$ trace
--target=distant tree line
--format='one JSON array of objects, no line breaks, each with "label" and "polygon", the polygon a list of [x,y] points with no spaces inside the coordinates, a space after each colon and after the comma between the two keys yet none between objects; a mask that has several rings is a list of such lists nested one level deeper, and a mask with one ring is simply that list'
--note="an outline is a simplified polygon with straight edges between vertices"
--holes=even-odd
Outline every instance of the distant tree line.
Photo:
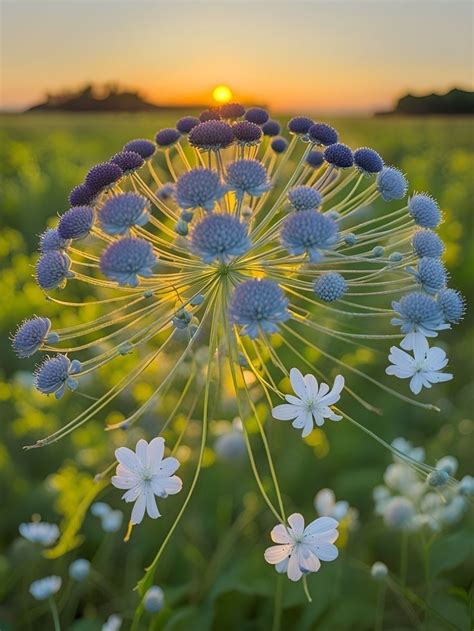
[{"label": "distant tree line", "polygon": [[469,115],[474,113],[474,92],[457,89],[453,89],[444,94],[432,94],[420,96],[415,96],[411,94],[407,94],[399,99],[393,111],[389,112],[378,112],[377,115],[391,115],[395,114],[412,115]]}]

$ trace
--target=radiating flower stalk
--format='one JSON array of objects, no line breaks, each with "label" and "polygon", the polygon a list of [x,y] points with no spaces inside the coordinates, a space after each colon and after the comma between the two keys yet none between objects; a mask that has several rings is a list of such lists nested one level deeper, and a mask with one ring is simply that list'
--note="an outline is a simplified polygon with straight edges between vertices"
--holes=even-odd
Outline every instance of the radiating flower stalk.
[{"label": "radiating flower stalk", "polygon": [[[345,348],[381,348],[393,362],[386,373],[410,380],[412,393],[453,376],[439,371],[448,363],[443,352],[426,341],[462,319],[465,304],[459,293],[447,287],[447,273],[440,259],[445,248],[434,230],[442,219],[437,202],[423,193],[405,199],[409,187],[404,175],[369,148],[351,149],[340,142],[335,129],[301,116],[288,122],[289,142],[282,136],[279,122],[269,120],[266,110],[230,104],[196,117],[183,117],[174,128],[159,130],[154,141],[134,139],[107,162],[94,166],[70,195],[70,209],[41,236],[36,275],[38,283],[54,303],[78,310],[93,303],[104,310],[95,320],[57,329],[44,315],[22,323],[12,342],[19,356],[27,357],[39,350],[51,354],[36,370],[35,383],[39,391],[60,397],[68,390],[81,389],[81,379],[124,355],[134,354],[136,364],[116,384],[61,428],[27,448],[48,446],[102,413],[149,368],[172,356],[172,367],[147,400],[126,418],[106,430],[128,429],[159,404],[160,398],[176,381],[184,364],[192,367],[172,414],[152,438],[160,437],[175,414],[184,410],[201,419],[201,440],[194,476],[184,484],[186,496],[176,519],[139,586],[141,598],[151,586],[159,558],[185,510],[197,482],[206,445],[209,421],[215,416],[224,377],[230,377],[252,470],[263,498],[278,524],[281,542],[293,531],[296,549],[302,546],[302,515],[288,517],[264,422],[248,383],[255,382],[275,419],[288,420],[307,437],[317,424],[344,419],[356,425],[425,477],[433,469],[390,445],[347,413],[352,400],[373,414],[378,411],[351,385],[354,376],[407,403],[429,410],[438,409],[390,387],[384,377],[372,378],[327,348],[331,342],[343,343]],[[153,518],[158,517],[154,495],[163,498],[182,487],[175,480],[169,488],[161,481],[166,474],[160,459],[151,462],[157,443],[140,442],[135,452],[116,450],[119,463],[114,485],[127,489],[125,499],[136,503],[130,527],[140,522],[145,511]],[[49,292],[64,288],[70,281],[94,286],[101,296],[88,303],[66,301]],[[249,419],[256,422],[274,489],[267,490],[248,428]],[[300,562],[289,552],[292,580],[320,568],[318,556],[304,547]],[[204,386],[200,385],[195,355],[207,346]],[[305,348],[312,349],[324,365],[307,360]],[[295,395],[284,393],[285,378],[290,378]],[[331,547],[337,531],[331,517]],[[187,438],[184,429],[177,442]]]}]

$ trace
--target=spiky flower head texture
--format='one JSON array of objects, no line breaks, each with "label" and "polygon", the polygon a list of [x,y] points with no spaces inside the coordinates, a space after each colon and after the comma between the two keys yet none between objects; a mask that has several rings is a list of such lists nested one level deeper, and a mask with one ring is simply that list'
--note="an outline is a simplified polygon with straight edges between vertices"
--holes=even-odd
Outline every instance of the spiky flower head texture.
[{"label": "spiky flower head texture", "polygon": [[211,120],[200,124],[194,127],[189,134],[188,138],[191,145],[203,151],[219,150],[227,147],[233,143],[235,140],[231,125],[223,121]]},{"label": "spiky flower head texture", "polygon": [[232,125],[232,130],[235,138],[238,144],[247,146],[251,146],[259,143],[263,135],[261,127],[254,123],[247,121],[240,121]]},{"label": "spiky flower head texture", "polygon": [[181,137],[180,133],[177,129],[173,128],[165,128],[158,131],[155,136],[155,141],[158,147],[167,148],[177,143]]},{"label": "spiky flower head texture", "polygon": [[192,116],[185,116],[178,120],[176,124],[177,130],[182,134],[189,134],[192,129],[197,126],[200,122],[199,118]]},{"label": "spiky flower head texture", "polygon": [[156,144],[147,139],[135,139],[126,143],[123,148],[124,151],[129,151],[138,153],[144,160],[147,160],[153,156],[156,151]]},{"label": "spiky flower head texture", "polygon": [[199,114],[199,118],[200,122],[205,122],[211,120],[220,120],[221,118],[219,108],[210,108],[206,110],[205,110]]},{"label": "spiky flower head texture", "polygon": [[268,334],[277,332],[280,324],[291,318],[288,308],[288,301],[279,285],[271,279],[249,279],[237,285],[231,298],[229,313],[231,320],[237,325],[242,327],[241,333],[255,339],[260,332]]},{"label": "spiky flower head texture", "polygon": [[62,354],[59,354],[54,357],[48,357],[37,367],[34,377],[34,383],[37,390],[44,394],[55,394],[55,397],[59,399],[64,393],[67,388],[74,390],[77,388],[77,380],[71,377],[81,371],[81,363],[77,360],[70,361],[68,357]]},{"label": "spiky flower head texture", "polygon": [[257,160],[243,159],[231,163],[228,165],[225,177],[225,181],[229,188],[236,193],[237,198],[241,199],[246,194],[257,197],[269,190],[271,185],[266,169],[262,163]]},{"label": "spiky flower head texture", "polygon": [[60,236],[57,228],[49,228],[43,232],[40,236],[39,243],[39,250],[44,253],[50,251],[61,250],[65,250],[71,242],[67,239],[64,239]]},{"label": "spiky flower head texture", "polygon": [[262,130],[264,135],[267,136],[273,137],[278,135],[281,131],[281,126],[279,122],[274,120],[268,120],[267,122],[262,125]]},{"label": "spiky flower head texture", "polygon": [[103,252],[100,259],[100,268],[102,273],[111,280],[116,281],[119,285],[135,287],[139,282],[139,277],[150,277],[153,273],[153,268],[157,262],[152,246],[149,242],[141,238],[129,237],[125,237],[110,244]]},{"label": "spiky flower head texture", "polygon": [[332,302],[341,298],[347,291],[347,284],[344,278],[340,273],[334,272],[328,272],[321,275],[314,283],[314,290],[316,295],[325,302]]},{"label": "spiky flower head texture", "polygon": [[222,118],[227,119],[235,119],[239,118],[245,114],[245,107],[238,103],[227,103],[220,106],[220,114]]},{"label": "spiky flower head texture", "polygon": [[267,122],[269,118],[269,114],[265,109],[258,107],[254,107],[248,109],[245,113],[245,120],[246,120],[257,125],[262,125]]},{"label": "spiky flower head texture", "polygon": [[424,257],[419,260],[417,268],[414,272],[414,275],[417,281],[421,286],[423,290],[431,294],[434,294],[445,287],[447,282],[447,272],[443,263],[440,259]]},{"label": "spiky flower head texture", "polygon": [[322,152],[315,150],[309,152],[306,158],[306,164],[312,167],[313,168],[317,168],[321,166],[323,164],[324,160],[324,156]]},{"label": "spiky flower head texture", "polygon": [[278,136],[273,139],[271,143],[271,149],[277,154],[283,153],[287,148],[288,147],[288,143],[286,139]]},{"label": "spiky flower head texture", "polygon": [[338,134],[336,130],[332,127],[324,123],[316,123],[308,129],[308,135],[309,139],[312,143],[317,145],[328,146],[334,144],[338,142]]},{"label": "spiky flower head texture", "polygon": [[300,135],[304,135],[308,134],[310,128],[314,125],[314,121],[307,117],[300,116],[296,116],[291,119],[288,123],[288,130],[293,134]]},{"label": "spiky flower head texture", "polygon": [[119,180],[120,180],[123,175],[122,169],[116,164],[109,162],[100,163],[91,168],[88,172],[85,179],[85,183],[91,191],[97,194],[109,188]]},{"label": "spiky flower head texture", "polygon": [[247,232],[247,227],[243,224],[235,217],[228,214],[210,213],[203,218],[194,228],[191,234],[191,250],[206,263],[211,263],[217,260],[224,264],[229,263],[232,259],[245,253],[250,248],[250,242]]},{"label": "spiky flower head texture", "polygon": [[116,154],[111,158],[111,162],[117,164],[122,170],[124,174],[129,174],[133,172],[142,167],[144,163],[144,159],[138,152],[134,151],[121,151]]},{"label": "spiky flower head texture", "polygon": [[440,223],[442,218],[442,214],[436,200],[425,194],[416,194],[411,197],[408,202],[408,208],[410,214],[418,226],[426,228],[436,228]]},{"label": "spiky flower head texture", "polygon": [[378,175],[377,178],[377,188],[380,194],[385,201],[391,201],[405,197],[408,189],[408,183],[403,173],[394,167],[384,167]]},{"label": "spiky flower head texture", "polygon": [[23,322],[18,328],[12,340],[12,345],[15,352],[19,358],[24,358],[29,357],[35,353],[47,339],[51,328],[51,322],[48,318],[34,317]]},{"label": "spiky flower head texture", "polygon": [[354,151],[354,163],[357,169],[367,175],[371,175],[379,173],[382,170],[384,165],[383,160],[377,152],[371,148],[363,147]]},{"label": "spiky flower head texture", "polygon": [[440,291],[437,296],[437,302],[447,322],[458,323],[463,317],[466,309],[464,297],[459,292],[451,288],[447,288]]},{"label": "spiky flower head texture", "polygon": [[289,201],[295,211],[315,210],[321,205],[322,197],[319,191],[310,186],[301,185],[290,189],[288,196]]},{"label": "spiky flower head texture", "polygon": [[321,259],[325,250],[329,250],[337,242],[338,236],[338,229],[337,224],[333,219],[314,210],[305,210],[291,213],[284,222],[280,235],[282,245],[287,249],[290,254],[297,255],[307,254],[312,262],[316,262]]},{"label": "spiky flower head texture", "polygon": [[124,233],[134,226],[143,226],[149,221],[149,204],[147,199],[138,193],[128,192],[112,197],[106,201],[99,214],[99,222],[103,231],[111,235],[120,235]]},{"label": "spiky flower head texture", "polygon": [[334,143],[327,147],[324,152],[324,159],[331,165],[337,168],[343,169],[352,167],[354,163],[354,158],[352,150],[348,146],[341,143]]},{"label": "spiky flower head texture", "polygon": [[437,258],[441,257],[445,249],[443,241],[441,239],[436,233],[429,229],[419,229],[414,234],[412,240],[412,245],[415,252],[418,257],[422,257]]},{"label": "spiky flower head texture", "polygon": [[217,172],[208,168],[195,168],[180,176],[176,182],[175,191],[175,199],[178,205],[184,209],[191,209],[202,208],[207,211],[212,211],[216,202],[225,194],[225,189]]},{"label": "spiky flower head texture", "polygon": [[94,223],[95,216],[93,208],[89,206],[78,206],[70,209],[59,218],[58,231],[60,237],[65,240],[72,239],[74,240],[83,238],[89,235],[90,232]]},{"label": "spiky flower head texture", "polygon": [[36,265],[36,279],[39,286],[45,290],[50,290],[64,285],[67,279],[73,276],[70,270],[71,262],[70,258],[63,252],[57,251],[48,251],[41,256]]},{"label": "spiky flower head texture", "polygon": [[85,183],[83,183],[73,188],[69,195],[69,202],[72,207],[76,206],[87,205],[91,204],[95,201],[96,193]]}]

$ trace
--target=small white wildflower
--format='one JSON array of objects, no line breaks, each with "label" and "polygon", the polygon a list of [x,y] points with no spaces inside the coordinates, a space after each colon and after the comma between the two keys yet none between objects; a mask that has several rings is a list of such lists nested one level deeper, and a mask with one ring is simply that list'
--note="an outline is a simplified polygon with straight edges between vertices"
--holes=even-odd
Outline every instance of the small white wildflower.
[{"label": "small white wildflower", "polygon": [[319,385],[315,377],[310,374],[304,375],[296,368],[292,368],[290,372],[290,380],[292,388],[297,396],[289,395],[285,396],[287,403],[276,406],[272,411],[273,417],[278,420],[292,420],[292,426],[297,429],[303,429],[302,436],[303,438],[309,435],[313,429],[314,423],[318,426],[322,426],[326,418],[335,421],[341,420],[342,416],[335,414],[330,406],[336,403],[340,398],[340,394],[344,386],[344,378],[340,375],[336,376],[332,389],[324,382]]},{"label": "small white wildflower", "polygon": [[20,524],[19,529],[20,534],[27,540],[33,543],[38,543],[44,546],[51,546],[58,538],[60,533],[58,525],[44,522],[32,522],[30,523],[24,523]]},{"label": "small white wildflower", "polygon": [[288,526],[280,523],[271,530],[271,538],[277,545],[267,548],[264,555],[267,562],[275,566],[276,570],[280,573],[286,572],[290,580],[297,581],[306,573],[319,571],[321,565],[320,561],[332,561],[338,557],[338,549],[334,544],[339,534],[337,530],[338,521],[330,517],[321,517],[313,521],[305,528],[303,516],[297,512],[288,517]]},{"label": "small white wildflower", "polygon": [[439,372],[447,365],[448,360],[444,351],[440,348],[436,347],[430,349],[426,339],[423,337],[416,340],[413,352],[413,356],[397,347],[391,347],[389,356],[389,360],[393,363],[386,368],[386,373],[402,379],[410,378],[410,389],[415,394],[419,394],[423,387],[430,388],[432,384],[451,380],[454,376],[449,373],[445,373]]},{"label": "small white wildflower", "polygon": [[336,501],[334,492],[330,489],[326,488],[319,491],[314,498],[314,506],[319,516],[328,516],[340,521],[345,517],[349,509],[349,503],[346,501]]}]

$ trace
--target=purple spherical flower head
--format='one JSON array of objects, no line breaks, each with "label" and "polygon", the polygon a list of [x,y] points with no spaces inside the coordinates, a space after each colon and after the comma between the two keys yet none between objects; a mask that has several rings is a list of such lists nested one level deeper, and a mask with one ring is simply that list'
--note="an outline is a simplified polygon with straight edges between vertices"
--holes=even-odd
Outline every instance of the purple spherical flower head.
[{"label": "purple spherical flower head", "polygon": [[206,263],[212,263],[217,259],[222,263],[227,264],[234,258],[243,254],[248,250],[251,244],[247,234],[247,227],[243,224],[234,216],[227,214],[210,213],[203,218],[194,228],[191,235],[191,250]]},{"label": "purple spherical flower head", "polygon": [[43,232],[40,236],[39,245],[39,250],[43,253],[50,251],[65,250],[69,246],[70,242],[68,239],[63,239],[59,234],[58,229],[49,228]]},{"label": "purple spherical flower head", "polygon": [[156,192],[156,197],[160,200],[165,202],[173,198],[175,191],[175,186],[173,183],[169,182],[160,187]]},{"label": "purple spherical flower head", "polygon": [[459,322],[463,318],[466,308],[465,301],[461,293],[451,288],[447,288],[440,291],[437,296],[437,302],[446,321],[454,324]]},{"label": "purple spherical flower head", "polygon": [[156,150],[156,145],[151,141],[147,139],[135,139],[126,143],[123,148],[124,151],[130,151],[138,153],[144,160],[146,160],[152,157]]},{"label": "purple spherical flower head", "polygon": [[219,108],[210,108],[206,110],[205,110],[199,114],[199,121],[201,122],[205,122],[211,120],[220,120],[221,118]]},{"label": "purple spherical flower head", "polygon": [[212,211],[216,202],[224,195],[225,189],[220,180],[220,176],[216,171],[206,168],[195,168],[190,171],[185,173],[178,178],[175,188],[175,199],[178,205],[184,209],[191,209],[202,208],[207,211]]},{"label": "purple spherical flower head", "polygon": [[262,140],[262,129],[257,125],[248,121],[242,121],[233,124],[232,129],[235,138],[238,144],[249,146],[257,144]]},{"label": "purple spherical flower head", "polygon": [[153,275],[152,268],[156,265],[157,261],[151,244],[147,241],[143,239],[131,237],[125,237],[109,245],[102,254],[100,260],[100,268],[102,273],[108,278],[115,281],[122,286],[127,286],[136,287],[139,283],[139,277],[149,277]]},{"label": "purple spherical flower head", "polygon": [[225,119],[235,119],[239,118],[245,114],[245,107],[238,103],[228,103],[221,105],[219,109],[221,117]]},{"label": "purple spherical flower head", "polygon": [[267,136],[272,137],[277,136],[280,134],[281,130],[281,126],[279,122],[274,120],[268,120],[267,122],[262,125],[262,130],[264,135]]},{"label": "purple spherical flower head", "polygon": [[347,284],[344,278],[340,273],[334,272],[328,272],[321,275],[314,283],[314,290],[316,295],[325,302],[332,302],[341,298],[347,291]]},{"label": "purple spherical flower head", "polygon": [[426,194],[416,194],[409,199],[408,206],[409,212],[417,225],[426,228],[436,228],[441,221],[442,217],[441,211],[436,201]]},{"label": "purple spherical flower head", "polygon": [[324,159],[331,165],[337,168],[341,168],[342,169],[352,167],[354,163],[354,158],[352,150],[347,146],[341,143],[336,143],[328,146],[324,152]]},{"label": "purple spherical flower head", "polygon": [[41,346],[44,342],[56,342],[60,338],[55,334],[50,332],[51,326],[51,322],[48,318],[34,317],[34,318],[26,320],[19,326],[12,340],[12,346],[16,354],[20,358],[26,358],[32,356]]},{"label": "purple spherical flower head", "polygon": [[229,312],[231,320],[236,324],[242,327],[241,334],[247,335],[254,340],[260,332],[267,334],[278,332],[280,323],[287,321],[291,316],[288,310],[288,301],[279,285],[274,281],[267,279],[249,279],[237,285],[231,298]]},{"label": "purple spherical flower head", "polygon": [[97,194],[85,183],[83,183],[73,188],[69,195],[69,201],[72,207],[76,206],[89,205],[93,203]]},{"label": "purple spherical flower head", "polygon": [[234,191],[239,200],[246,194],[257,197],[261,195],[270,189],[271,185],[267,172],[262,163],[256,160],[243,159],[230,163],[227,168],[225,180],[230,190]]},{"label": "purple spherical flower head", "polygon": [[277,137],[273,139],[271,143],[271,147],[274,152],[278,154],[282,153],[287,149],[288,145],[288,143],[286,139],[282,137]]},{"label": "purple spherical flower head", "polygon": [[129,192],[112,197],[106,201],[100,212],[99,217],[100,226],[105,233],[112,235],[120,235],[126,233],[132,226],[143,226],[149,221],[149,207],[148,200],[143,196],[137,193]]},{"label": "purple spherical flower head", "polygon": [[78,206],[70,209],[60,217],[58,225],[58,232],[61,238],[66,239],[80,239],[88,236],[94,223],[95,216],[93,208],[89,206]]},{"label": "purple spherical flower head", "polygon": [[36,279],[38,284],[42,289],[47,290],[53,289],[64,285],[67,279],[72,278],[73,274],[70,270],[71,260],[67,255],[59,251],[49,251],[42,255],[36,265]]},{"label": "purple spherical flower head", "polygon": [[157,146],[163,148],[167,148],[177,143],[181,137],[180,133],[177,129],[173,128],[165,128],[160,130],[156,134],[155,139]]},{"label": "purple spherical flower head", "polygon": [[412,245],[415,252],[418,257],[441,258],[445,248],[442,240],[436,233],[429,229],[419,229],[414,234],[412,241]]},{"label": "purple spherical flower head", "polygon": [[113,156],[110,161],[118,165],[122,170],[124,174],[129,174],[133,172],[142,167],[144,163],[144,159],[138,152],[134,151],[121,151]]},{"label": "purple spherical flower head", "polygon": [[234,136],[231,125],[222,121],[211,120],[200,124],[193,128],[189,134],[189,141],[192,146],[203,151],[219,150],[227,147],[234,142]]},{"label": "purple spherical flower head", "polygon": [[298,116],[292,118],[288,123],[288,129],[292,134],[304,136],[308,134],[310,128],[314,125],[314,121],[307,117]]},{"label": "purple spherical flower head", "polygon": [[329,146],[338,142],[338,134],[336,130],[332,127],[324,123],[316,123],[309,128],[308,133],[309,140],[316,145]]},{"label": "purple spherical flower head", "polygon": [[185,116],[178,120],[176,124],[176,129],[182,134],[189,134],[190,131],[200,123],[199,118],[191,116]]},{"label": "purple spherical flower head", "polygon": [[312,150],[314,151],[309,152],[306,158],[306,164],[316,169],[322,165],[324,161],[324,156],[322,152],[316,150]]},{"label": "purple spherical flower head", "polygon": [[371,175],[376,174],[382,171],[384,165],[383,160],[379,154],[372,149],[365,147],[354,150],[354,163],[357,169],[367,175]]},{"label": "purple spherical flower head", "polygon": [[77,389],[78,382],[71,377],[81,371],[81,363],[77,360],[70,361],[65,355],[60,354],[54,357],[48,357],[37,368],[34,375],[34,380],[35,386],[41,393],[49,395],[54,393],[57,399],[61,398],[67,388],[73,390]]},{"label": "purple spherical flower head", "polygon": [[391,201],[397,199],[402,199],[406,194],[408,187],[408,183],[403,173],[394,167],[384,167],[377,177],[377,188],[382,197],[386,201]]},{"label": "purple spherical flower head", "polygon": [[284,222],[280,235],[282,245],[287,249],[290,254],[297,255],[307,254],[311,262],[315,262],[320,261],[323,255],[322,251],[330,249],[337,241],[338,237],[338,228],[337,224],[333,219],[314,210],[305,210],[291,213]]},{"label": "purple spherical flower head", "polygon": [[311,186],[301,185],[290,189],[288,195],[288,199],[290,203],[296,211],[316,210],[321,204],[322,199],[321,194]]},{"label": "purple spherical flower head", "polygon": [[246,120],[257,125],[262,125],[267,122],[269,118],[269,114],[265,109],[258,107],[254,107],[248,109],[245,113],[245,120]]},{"label": "purple spherical flower head", "polygon": [[96,165],[90,169],[85,178],[85,183],[89,188],[92,191],[97,194],[109,188],[123,176],[122,170],[118,165],[111,162],[105,162]]}]

